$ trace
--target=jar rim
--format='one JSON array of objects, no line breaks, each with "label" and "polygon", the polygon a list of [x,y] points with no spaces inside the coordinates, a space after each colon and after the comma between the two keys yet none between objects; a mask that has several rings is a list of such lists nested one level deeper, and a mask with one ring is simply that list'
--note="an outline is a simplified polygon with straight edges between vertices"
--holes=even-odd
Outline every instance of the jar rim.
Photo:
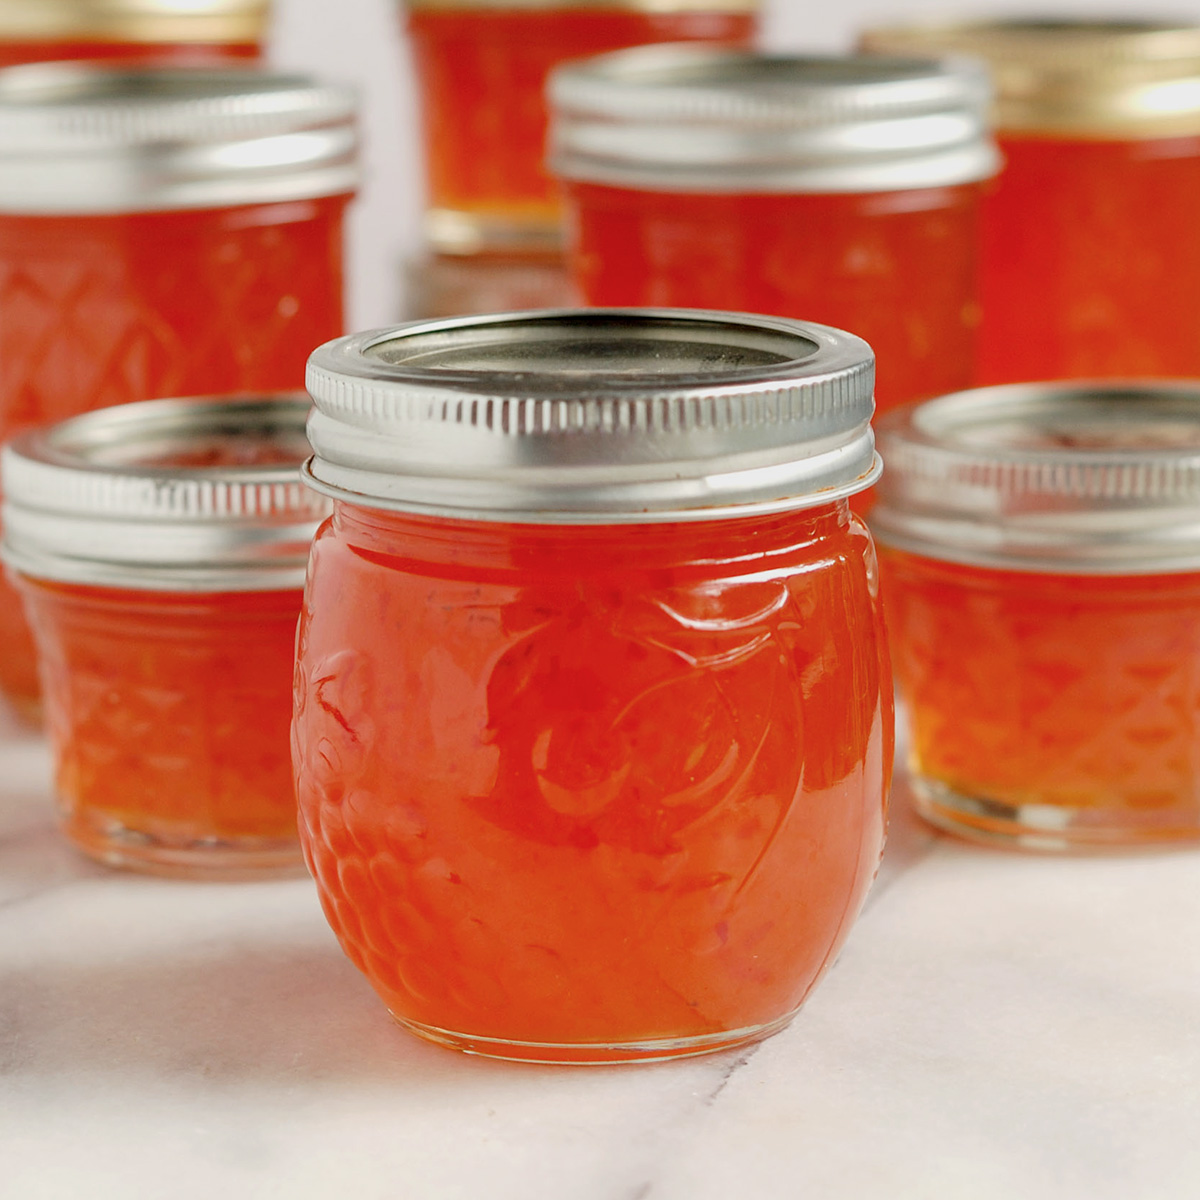
[{"label": "jar rim", "polygon": [[271,590],[301,586],[311,537],[331,506],[300,483],[299,468],[310,451],[304,430],[311,404],[301,392],[239,397],[199,397],[138,402],[95,411],[16,436],[0,451],[0,478],[3,484],[3,529],[0,556],[9,567],[28,576],[64,582],[191,592]]},{"label": "jar rim", "polygon": [[551,112],[548,159],[552,171],[565,179],[648,190],[738,192],[870,192],[946,186],[981,181],[999,170],[999,157],[985,124],[991,93],[986,69],[972,59],[766,54],[712,45],[683,43],[635,47],[561,65],[551,74],[547,89]]},{"label": "jar rim", "polygon": [[0,212],[31,215],[119,213],[219,207],[350,194],[358,184],[355,93],[346,88],[319,84],[305,76],[242,66],[163,66],[71,61],[27,64],[0,69]]},{"label": "jar rim", "polygon": [[308,428],[315,455],[306,469],[306,482],[333,497],[373,507],[486,520],[537,523],[617,523],[706,519],[827,504],[871,486],[879,470],[869,423],[873,408],[874,355],[861,339],[830,327],[765,316],[690,309],[560,309],[421,321],[338,339],[315,350],[308,363],[308,386],[316,406]]},{"label": "jar rim", "polygon": [[878,542],[933,558],[980,566],[1055,573],[1118,574],[1200,570],[1200,384],[1107,380],[1004,385],[955,393],[889,412],[877,423],[877,436],[889,468],[870,517]]},{"label": "jar rim", "polygon": [[1001,132],[1057,135],[1104,139],[1149,139],[1200,133],[1200,95],[1194,81],[1200,73],[1200,24],[1130,17],[995,18],[975,21],[915,23],[879,26],[863,33],[858,44],[867,54],[934,53],[971,55],[987,63],[996,84],[995,124]]},{"label": "jar rim", "polygon": [[269,16],[270,0],[0,0],[0,38],[11,40],[59,41],[80,38],[139,43],[254,43],[262,37]]}]

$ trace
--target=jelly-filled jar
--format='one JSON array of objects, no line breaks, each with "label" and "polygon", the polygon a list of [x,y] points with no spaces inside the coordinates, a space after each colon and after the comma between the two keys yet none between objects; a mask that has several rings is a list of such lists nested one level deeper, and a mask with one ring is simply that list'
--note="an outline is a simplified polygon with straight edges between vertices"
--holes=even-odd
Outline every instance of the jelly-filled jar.
[{"label": "jelly-filled jar", "polygon": [[564,178],[573,268],[584,299],[593,304],[662,304],[734,308],[820,321],[856,332],[872,345],[878,360],[878,409],[972,385],[976,364],[978,215],[982,188],[999,161],[985,126],[989,89],[983,68],[969,62],[851,57],[804,58],[758,55],[715,47],[643,47],[564,66],[551,77],[551,169]]},{"label": "jelly-filled jar", "polygon": [[294,641],[309,542],[329,506],[299,481],[298,467],[309,451],[303,427],[310,407],[305,396],[150,401],[92,413],[14,438],[0,456],[5,492],[2,556],[25,601],[38,645],[61,825],[76,847],[105,864],[176,876],[223,879],[302,869],[288,749]]},{"label": "jelly-filled jar", "polygon": [[269,0],[0,0],[0,67],[33,62],[88,59],[152,60],[156,62],[188,63],[256,59],[260,56],[270,7]]},{"label": "jelly-filled jar", "polygon": [[550,69],[567,60],[646,43],[697,41],[745,44],[754,37],[759,0],[405,0],[422,116],[428,195],[426,233],[434,249],[445,254],[562,252],[559,197],[543,165],[547,121],[543,88]]},{"label": "jelly-filled jar", "polygon": [[334,513],[315,538],[298,641],[293,747],[304,848],[335,934],[401,1024],[431,1041],[488,1056],[558,1062],[624,1061],[696,1054],[758,1039],[784,1026],[838,950],[873,878],[882,846],[892,743],[891,697],[870,534],[845,501],[878,474],[870,430],[872,354],[860,339],[816,325],[693,310],[566,310],[409,325],[332,342],[311,358],[310,483],[334,499]]},{"label": "jelly-filled jar", "polygon": [[871,522],[882,549],[883,589],[897,677],[908,720],[913,788],[919,812],[934,824],[968,838],[1026,849],[1060,851],[1200,839],[1200,389],[1194,384],[1059,384],[997,386],[948,396],[887,416],[877,427],[888,469]]},{"label": "jelly-filled jar", "polygon": [[[144,69],[72,63],[43,63],[0,70],[0,437],[108,405],[166,396],[263,392],[300,387],[311,347],[343,332],[342,219],[357,178],[353,96],[344,89],[319,86],[303,78],[244,69]],[[0,689],[21,708],[36,706],[36,671],[31,644],[14,595],[0,584]]]},{"label": "jelly-filled jar", "polygon": [[865,47],[887,53],[965,52],[985,59],[994,72],[997,95],[995,123],[1006,165],[985,205],[982,226],[980,384],[1059,379],[1200,377],[1200,344],[1194,317],[1200,303],[1200,100],[1200,27],[1133,19],[1014,20],[876,29],[864,36]]}]

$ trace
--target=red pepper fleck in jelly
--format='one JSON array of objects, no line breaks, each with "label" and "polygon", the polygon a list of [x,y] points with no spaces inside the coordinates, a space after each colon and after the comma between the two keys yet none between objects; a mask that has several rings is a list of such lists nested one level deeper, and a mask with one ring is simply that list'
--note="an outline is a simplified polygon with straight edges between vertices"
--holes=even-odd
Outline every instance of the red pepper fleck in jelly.
[{"label": "red pepper fleck in jelly", "polygon": [[881,852],[891,749],[891,698],[870,535],[844,499],[876,478],[870,430],[870,351],[855,337],[795,322],[700,312],[578,311],[424,323],[332,343],[313,355],[310,483],[334,497],[334,513],[314,542],[298,645],[293,738],[303,844],[329,919],[344,948],[401,1023],[426,1038],[475,1053],[551,1062],[618,1061],[698,1053],[761,1038],[784,1025],[833,958],[861,904]]}]

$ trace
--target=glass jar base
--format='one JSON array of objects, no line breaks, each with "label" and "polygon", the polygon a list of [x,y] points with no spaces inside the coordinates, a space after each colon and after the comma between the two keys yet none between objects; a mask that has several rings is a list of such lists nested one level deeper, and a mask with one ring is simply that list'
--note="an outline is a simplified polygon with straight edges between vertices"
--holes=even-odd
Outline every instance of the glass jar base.
[{"label": "glass jar base", "polygon": [[1165,845],[1200,840],[1200,803],[1167,808],[1140,809],[1134,807],[1070,806],[1058,804],[1015,804],[962,793],[931,777],[914,774],[911,783],[914,805],[921,817],[938,829],[972,841],[1018,850],[1051,853],[1082,853],[1138,846]]},{"label": "glass jar base", "polygon": [[715,1053],[756,1043],[782,1030],[796,1015],[797,1009],[767,1024],[683,1038],[668,1038],[629,1042],[545,1043],[486,1037],[447,1030],[391,1014],[400,1026],[427,1041],[469,1054],[511,1061],[557,1065],[608,1065],[669,1060]]},{"label": "glass jar base", "polygon": [[531,214],[475,211],[445,208],[432,208],[425,215],[425,234],[432,249],[441,254],[464,256],[483,254],[560,257],[564,250],[564,237],[559,221],[550,213]]},{"label": "glass jar base", "polygon": [[81,853],[106,866],[177,879],[232,881],[305,876],[307,872],[298,842],[290,838],[271,838],[171,837],[161,833],[134,829],[113,818],[98,814],[73,813],[66,816],[61,825],[64,834]]}]

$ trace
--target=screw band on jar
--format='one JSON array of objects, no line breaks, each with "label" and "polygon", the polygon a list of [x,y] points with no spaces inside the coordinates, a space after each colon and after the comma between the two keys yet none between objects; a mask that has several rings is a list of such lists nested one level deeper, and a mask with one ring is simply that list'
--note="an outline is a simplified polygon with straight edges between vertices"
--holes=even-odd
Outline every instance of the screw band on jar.
[{"label": "screw band on jar", "polygon": [[303,428],[311,406],[305,397],[292,395],[250,399],[202,399],[147,401],[86,414],[51,428],[22,434],[6,445],[0,457],[4,492],[2,556],[9,567],[21,574],[65,583],[189,593],[290,589],[302,586],[309,542],[330,506],[298,481],[297,469],[309,452]]},{"label": "screw band on jar", "polygon": [[301,76],[244,70],[208,68],[141,68],[73,63],[38,63],[0,70],[0,212],[42,215],[166,211],[309,199],[351,193],[357,185],[355,99],[348,89],[319,85]]},{"label": "screw band on jar", "polygon": [[340,339],[316,350],[310,360],[307,384],[317,406],[308,428],[315,455],[306,470],[308,483],[334,497],[379,507],[514,523],[612,523],[698,520],[821,505],[868,488],[880,471],[871,433],[873,355],[860,338],[821,326],[759,316],[687,310],[554,310],[422,323]]},{"label": "screw band on jar", "polygon": [[1193,384],[1090,383],[1010,385],[954,394],[885,417],[876,428],[889,468],[872,515],[872,526],[879,542],[945,561],[1026,571],[1096,574],[1156,573],[1200,570],[1200,390]]},{"label": "screw band on jar", "polygon": [[0,39],[35,40],[72,40],[91,39],[136,43],[256,43],[263,36],[271,0],[0,0]]},{"label": "screw band on jar", "polygon": [[759,55],[720,48],[670,46],[636,48],[561,67],[552,76],[549,89],[552,111],[549,163],[556,174],[570,180],[646,189],[754,192],[851,192],[947,186],[983,179],[995,173],[999,160],[985,128],[990,89],[983,68],[973,62],[922,59],[804,58]]},{"label": "screw band on jar", "polygon": [[992,70],[997,90],[995,117],[998,128],[1006,132],[1037,133],[1100,138],[1152,138],[1200,134],[1200,98],[1194,81],[1200,72],[1200,27],[1141,19],[1022,20],[1023,19],[884,27],[869,30],[860,41],[868,53],[958,53],[982,57]]}]

